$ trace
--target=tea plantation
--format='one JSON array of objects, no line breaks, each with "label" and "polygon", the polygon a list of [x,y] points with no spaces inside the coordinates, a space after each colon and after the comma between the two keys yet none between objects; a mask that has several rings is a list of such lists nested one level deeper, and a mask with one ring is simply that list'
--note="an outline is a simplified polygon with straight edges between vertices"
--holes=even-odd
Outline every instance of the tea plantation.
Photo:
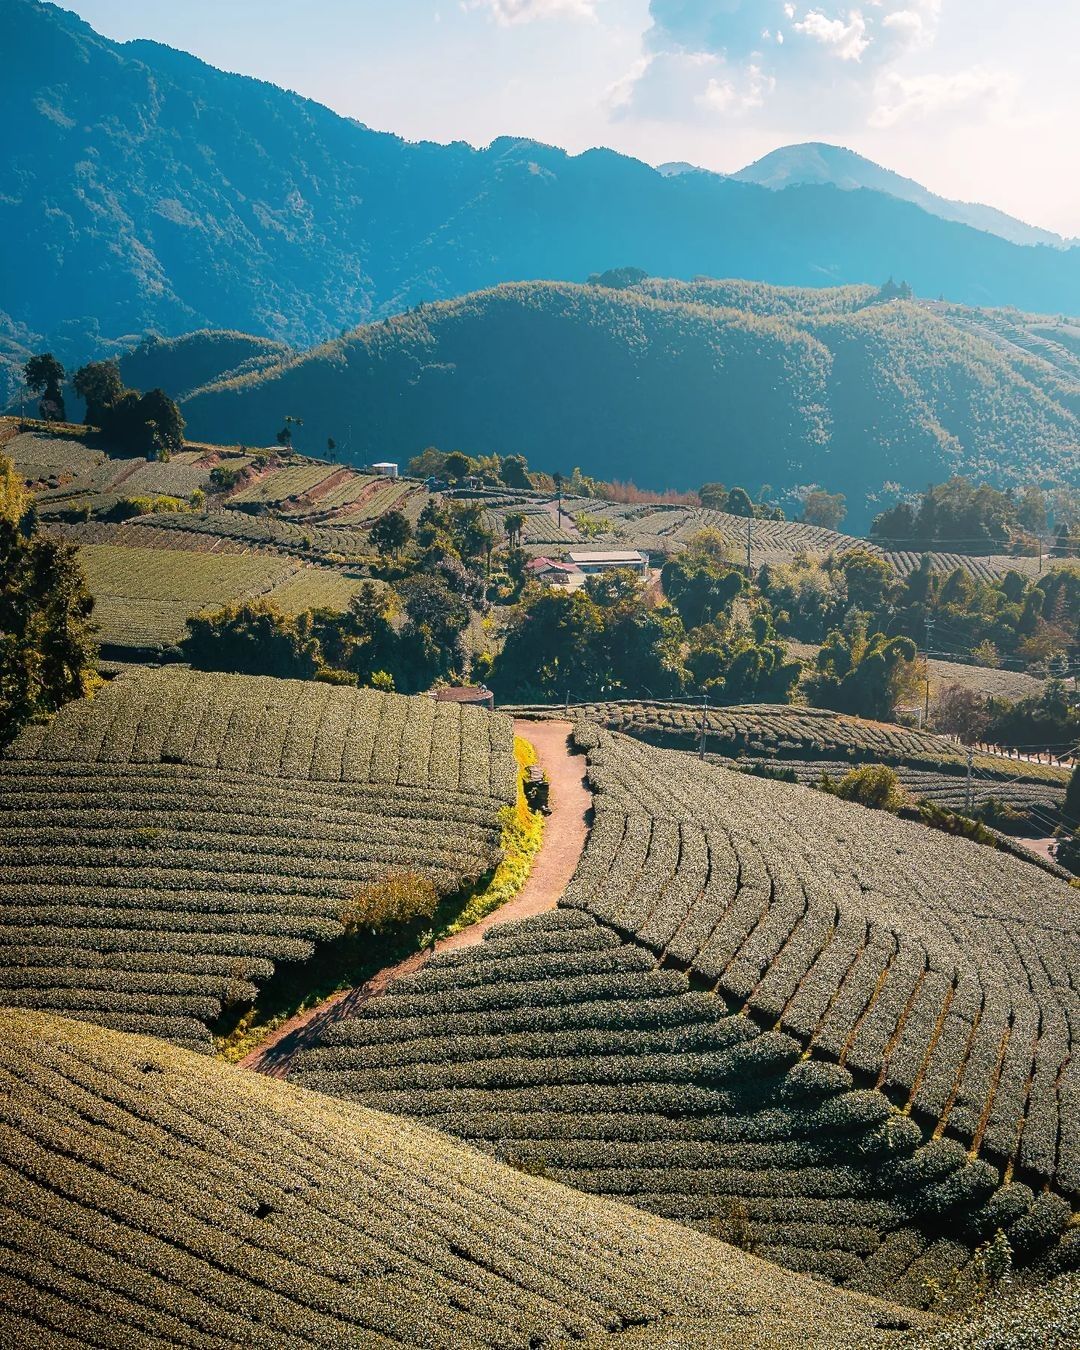
[{"label": "tea plantation", "polygon": [[[933,732],[859,718],[812,707],[770,704],[708,708],[704,713],[706,755],[717,762],[733,759],[746,768],[762,767],[770,772],[790,770],[801,784],[816,784],[825,772],[835,780],[862,763],[882,763],[894,768],[900,781],[914,799],[927,799],[951,810],[963,809],[966,799],[967,758],[963,747]],[[1010,759],[1002,755],[976,752],[973,763],[972,805],[978,806],[992,798],[1033,819],[1040,834],[1049,833],[1061,808],[1071,772],[1066,766]],[[574,713],[608,729],[622,732],[653,745],[699,751],[703,716],[701,705],[625,700],[574,706]],[[535,708],[529,711],[538,716],[562,716],[562,709]]]},{"label": "tea plantation", "polygon": [[1080,1190],[1077,1071],[1069,1054],[1078,1015],[1080,896],[1033,866],[794,786],[748,778],[582,725],[597,813],[582,862],[558,912],[492,933],[480,948],[443,957],[330,1028],[296,1062],[293,1081],[436,1125],[535,1171],[725,1236],[794,1269],[922,1306],[932,1281],[948,1283],[1001,1228],[1020,1263],[1075,1263],[1080,1253],[1069,1202]]},{"label": "tea plantation", "polygon": [[258,1077],[145,1038],[18,1010],[7,1015],[0,1053],[0,1211],[2,1215],[0,1341],[14,1347],[248,1346],[493,1347],[604,1343],[631,1327],[663,1345],[668,1322],[683,1322],[750,1350],[843,1349],[897,1345],[902,1327],[929,1327],[932,1321],[820,1285],[652,1216],[520,1174],[427,1129]]},{"label": "tea plantation", "polygon": [[125,1030],[148,1032],[208,1050],[208,1026],[225,1004],[248,1002],[278,962],[300,961],[343,931],[339,915],[357,886],[391,869],[413,869],[447,890],[487,871],[500,857],[501,812],[515,801],[516,775],[511,720],[451,704],[328,685],[165,670],[121,677],[94,699],[70,705],[48,725],[28,728],[0,760],[0,1002],[61,1012]]}]

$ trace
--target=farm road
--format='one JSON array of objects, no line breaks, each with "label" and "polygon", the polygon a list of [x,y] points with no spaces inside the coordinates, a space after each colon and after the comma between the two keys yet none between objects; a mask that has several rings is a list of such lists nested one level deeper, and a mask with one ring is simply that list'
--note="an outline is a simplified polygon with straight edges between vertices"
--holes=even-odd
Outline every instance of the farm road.
[{"label": "farm road", "polygon": [[291,1018],[240,1061],[239,1066],[277,1078],[286,1078],[294,1055],[315,1043],[328,1024],[349,1016],[358,1007],[384,992],[393,980],[421,969],[435,953],[477,945],[489,929],[510,920],[526,919],[556,907],[576,869],[587,839],[593,800],[585,779],[585,757],[569,751],[570,722],[515,719],[514,733],[532,743],[550,782],[550,814],[545,824],[544,839],[525,885],[516,897],[466,929],[375,974],[360,987],[338,993],[316,1007]]}]

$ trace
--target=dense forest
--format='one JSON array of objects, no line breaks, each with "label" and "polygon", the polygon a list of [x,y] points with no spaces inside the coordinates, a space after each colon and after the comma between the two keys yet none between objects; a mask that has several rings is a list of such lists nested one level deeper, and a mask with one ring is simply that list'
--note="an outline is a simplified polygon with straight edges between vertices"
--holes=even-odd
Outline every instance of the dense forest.
[{"label": "dense forest", "polygon": [[829,183],[794,186],[782,192],[713,173],[666,174],[606,149],[575,155],[522,138],[501,137],[485,148],[406,142],[263,82],[219,71],[181,52],[150,42],[113,43],[64,10],[29,0],[0,0],[0,47],[6,58],[0,97],[0,234],[11,246],[0,252],[0,361],[6,371],[4,395],[16,392],[12,374],[30,350],[46,345],[70,366],[106,354],[105,345],[153,329],[168,336],[205,326],[248,331],[301,346],[321,341],[367,319],[514,279],[578,279],[627,261],[666,276],[727,275],[800,286],[905,276],[919,295],[1048,312],[1080,312],[1080,250],[1019,246],[879,191],[846,192]]},{"label": "dense forest", "polygon": [[[301,355],[203,389],[183,404],[194,435],[250,443],[270,443],[287,412],[305,419],[299,447],[319,448],[332,436],[352,460],[407,459],[431,443],[473,454],[523,453],[535,467],[568,471],[578,463],[593,475],[653,487],[692,487],[717,478],[786,488],[811,482],[847,493],[855,528],[868,524],[871,508],[860,503],[889,482],[911,490],[959,471],[975,474],[998,486],[1075,480],[1080,429],[1080,385],[1022,351],[1004,351],[958,326],[947,315],[910,301],[881,301],[873,288],[803,291],[730,283],[643,282],[627,287],[541,283],[512,284],[395,316]],[[169,386],[169,345],[146,377]]]}]

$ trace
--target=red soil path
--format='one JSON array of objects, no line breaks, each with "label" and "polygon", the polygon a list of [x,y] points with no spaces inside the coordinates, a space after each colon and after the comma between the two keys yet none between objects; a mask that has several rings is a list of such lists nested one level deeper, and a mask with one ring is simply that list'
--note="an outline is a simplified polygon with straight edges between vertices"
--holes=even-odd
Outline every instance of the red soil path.
[{"label": "red soil path", "polygon": [[393,980],[423,968],[434,953],[478,945],[490,928],[510,920],[524,919],[555,908],[575,871],[587,838],[593,798],[585,780],[585,757],[571,753],[568,740],[572,724],[567,721],[533,721],[515,719],[515,733],[532,743],[550,782],[550,814],[546,822],[543,841],[525,885],[514,899],[459,933],[376,973],[362,986],[333,995],[324,1002],[288,1020],[242,1060],[239,1066],[277,1078],[286,1078],[294,1055],[316,1042],[327,1025],[350,1015],[361,1005],[382,993]]}]

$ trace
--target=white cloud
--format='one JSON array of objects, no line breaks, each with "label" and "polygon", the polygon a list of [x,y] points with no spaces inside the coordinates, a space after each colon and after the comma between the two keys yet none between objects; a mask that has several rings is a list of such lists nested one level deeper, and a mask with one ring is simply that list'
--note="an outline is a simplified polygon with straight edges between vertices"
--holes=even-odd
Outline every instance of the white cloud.
[{"label": "white cloud", "polygon": [[903,121],[937,119],[961,110],[981,108],[984,113],[1004,112],[1015,89],[1015,82],[1010,76],[983,68],[973,68],[944,74],[936,73],[907,76],[895,71],[885,73],[876,87],[876,104],[869,118],[870,125],[878,129],[892,127]]},{"label": "white cloud", "polygon": [[465,0],[464,8],[488,12],[496,23],[505,26],[530,22],[536,20],[565,17],[581,19],[595,19],[597,0]]},{"label": "white cloud", "polygon": [[867,22],[859,10],[849,12],[846,23],[842,18],[829,18],[819,10],[810,10],[803,20],[793,23],[794,31],[812,39],[831,51],[842,61],[859,61],[870,46],[873,39],[869,36]]},{"label": "white cloud", "polygon": [[749,65],[739,83],[728,77],[710,77],[704,91],[696,96],[696,101],[699,106],[711,113],[728,114],[744,113],[762,106],[775,84],[774,78],[765,74],[759,66]]}]

